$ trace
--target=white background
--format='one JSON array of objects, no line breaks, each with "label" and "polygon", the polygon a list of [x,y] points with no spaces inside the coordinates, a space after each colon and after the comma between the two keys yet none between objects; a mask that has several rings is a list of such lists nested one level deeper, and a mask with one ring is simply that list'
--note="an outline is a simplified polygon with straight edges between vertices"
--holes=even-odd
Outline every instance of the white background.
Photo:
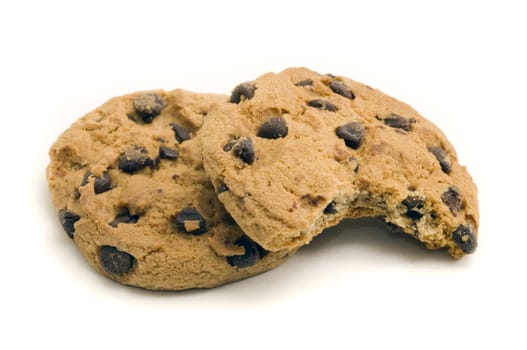
[{"label": "white background", "polygon": [[[311,348],[338,349],[473,349],[488,346],[495,349],[527,349],[526,330],[527,321],[525,179],[526,61],[526,12],[519,1],[297,1],[173,1],[172,2],[50,1],[3,1],[0,6],[1,217],[0,260],[0,349],[43,348],[101,349],[168,348],[248,349]],[[479,187],[481,214],[480,247],[475,254],[455,262],[443,251],[430,253],[413,241],[390,234],[377,222],[344,223],[321,236],[278,269],[250,279],[211,290],[163,293],[121,286],[93,272],[61,229],[46,191],[45,168],[48,162],[47,150],[56,137],[76,119],[114,95],[153,88],[182,88],[228,94],[237,83],[290,66],[306,66],[320,72],[344,75],[368,84],[410,104],[444,130]]]}]

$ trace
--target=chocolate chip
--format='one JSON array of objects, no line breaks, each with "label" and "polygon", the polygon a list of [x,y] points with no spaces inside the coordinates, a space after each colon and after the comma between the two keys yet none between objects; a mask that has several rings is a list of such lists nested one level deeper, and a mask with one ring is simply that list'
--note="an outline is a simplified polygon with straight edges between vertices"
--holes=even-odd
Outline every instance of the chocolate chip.
[{"label": "chocolate chip", "polygon": [[148,157],[146,149],[143,147],[136,146],[128,150],[121,154],[118,161],[118,165],[119,169],[126,173],[131,174],[143,168],[152,164],[152,160]]},{"label": "chocolate chip", "polygon": [[258,251],[260,255],[260,259],[264,258],[269,252],[270,251],[268,251],[256,243],[255,243],[257,247]]},{"label": "chocolate chip", "polygon": [[175,149],[164,146],[161,146],[159,149],[159,157],[165,159],[177,159],[179,155],[178,151]]},{"label": "chocolate chip", "polygon": [[[95,194],[99,194],[107,191],[111,189],[112,187],[112,183],[111,178],[108,172],[104,171],[101,177],[94,177],[94,190]],[[80,185],[85,185],[93,175],[89,172],[85,175],[85,177]]]},{"label": "chocolate chip", "polygon": [[245,138],[241,138],[237,140],[236,144],[232,145],[232,150],[234,155],[242,160],[249,165],[253,163],[255,158],[255,154],[252,140],[246,136]]},{"label": "chocolate chip", "polygon": [[232,103],[239,103],[242,101],[242,97],[247,100],[251,99],[254,95],[256,88],[254,84],[250,82],[245,82],[235,87],[231,94],[230,101]]},{"label": "chocolate chip", "polygon": [[346,146],[347,146],[353,149],[358,149],[363,141],[365,130],[363,126],[360,122],[351,122],[341,126],[337,128],[336,133],[338,137],[344,139]]},{"label": "chocolate chip", "polygon": [[260,259],[263,256],[262,253],[266,254],[267,252],[257,244],[245,236],[242,236],[235,241],[236,245],[243,247],[245,251],[243,255],[235,255],[227,257],[227,262],[232,266],[240,268],[243,268],[255,265]]},{"label": "chocolate chip", "polygon": [[433,154],[439,163],[443,172],[447,174],[449,174],[451,170],[451,162],[448,153],[441,148],[439,147],[429,147],[427,150]]},{"label": "chocolate chip", "polygon": [[157,94],[153,93],[147,93],[138,96],[135,98],[134,105],[137,115],[146,123],[152,122],[153,118],[159,115],[164,107],[164,102],[162,97]]},{"label": "chocolate chip", "polygon": [[158,169],[159,165],[161,161],[161,159],[159,156],[155,158],[151,160],[151,161],[150,165],[152,169]]},{"label": "chocolate chip", "polygon": [[351,90],[349,89],[345,83],[339,80],[330,80],[329,85],[330,89],[335,93],[345,97],[352,100],[356,97],[355,96]]},{"label": "chocolate chip", "polygon": [[424,199],[418,196],[407,196],[402,202],[402,203],[407,209],[406,216],[410,218],[411,219],[416,220],[420,219],[423,215],[422,210],[424,207]]},{"label": "chocolate chip", "polygon": [[158,168],[161,161],[161,159],[175,160],[179,157],[179,153],[176,149],[164,146],[160,146],[159,149],[158,155],[159,156],[154,159],[153,159],[151,164],[152,168],[156,169]]},{"label": "chocolate chip", "polygon": [[229,188],[228,188],[224,182],[220,182],[217,187],[217,194],[218,194],[228,191]]},{"label": "chocolate chip", "polygon": [[460,225],[453,233],[452,238],[456,244],[463,252],[468,254],[472,253],[476,250],[477,246],[477,240],[474,232],[471,226]]},{"label": "chocolate chip", "polygon": [[107,191],[111,189],[112,189],[112,181],[108,172],[104,171],[101,177],[95,177],[94,186],[94,190],[95,194],[99,194]]},{"label": "chocolate chip", "polygon": [[238,141],[238,139],[237,139],[230,140],[230,141],[224,145],[223,149],[226,153],[227,152],[231,151],[233,147]]},{"label": "chocolate chip", "polygon": [[176,229],[182,232],[194,235],[200,235],[206,232],[206,224],[205,220],[199,212],[195,209],[191,207],[187,207],[180,211],[176,216],[172,218],[172,222]]},{"label": "chocolate chip", "polygon": [[101,265],[105,272],[112,275],[123,275],[129,272],[133,268],[136,259],[131,255],[114,247],[110,246],[102,246],[99,250],[99,257]]},{"label": "chocolate chip", "polygon": [[191,136],[188,130],[182,126],[175,123],[171,123],[170,126],[174,132],[175,133],[175,137],[178,143],[182,143],[182,142],[191,138]]},{"label": "chocolate chip", "polygon": [[58,214],[60,222],[64,230],[68,235],[71,238],[73,238],[75,232],[74,223],[80,220],[80,216],[77,215],[65,209],[61,209]]},{"label": "chocolate chip", "polygon": [[382,119],[385,124],[393,128],[398,128],[406,131],[410,131],[411,129],[411,123],[415,123],[415,119],[411,118],[406,118],[393,113],[388,115],[383,118]]},{"label": "chocolate chip", "polygon": [[303,80],[295,84],[295,85],[300,87],[307,86],[311,86],[313,85],[313,81],[310,79],[307,79]]},{"label": "chocolate chip", "polygon": [[109,223],[109,225],[113,227],[117,227],[120,224],[134,224],[138,221],[139,217],[139,215],[131,215],[128,208],[126,208],[120,212],[115,218],[114,220]]},{"label": "chocolate chip", "polygon": [[230,214],[226,213],[223,217],[223,222],[228,225],[236,225],[236,221],[234,220]]},{"label": "chocolate chip", "polygon": [[[88,171],[84,176],[81,182],[81,186],[84,186],[89,183],[91,178],[95,178],[94,183],[94,190],[95,194],[99,194],[107,191],[111,189],[112,189],[112,182],[110,177],[107,171],[103,172],[103,175],[100,177],[94,177],[92,173]],[[79,196],[80,198],[80,194],[79,192]]]},{"label": "chocolate chip", "polygon": [[317,206],[320,202],[324,201],[325,199],[323,196],[319,195],[306,194],[300,197],[302,198],[299,199],[306,201],[311,205],[313,206]]},{"label": "chocolate chip", "polygon": [[333,104],[331,102],[319,99],[315,99],[315,100],[308,101],[308,106],[313,107],[320,109],[329,111],[333,112],[337,111],[337,107]]},{"label": "chocolate chip", "polygon": [[337,212],[336,208],[335,207],[336,203],[333,201],[329,203],[324,210],[324,214],[336,214]]},{"label": "chocolate chip", "polygon": [[264,122],[260,127],[258,131],[257,136],[264,138],[271,139],[284,138],[288,133],[288,128],[285,119],[281,117],[273,117]]},{"label": "chocolate chip", "polygon": [[89,171],[84,174],[86,175],[84,175],[82,180],[80,186],[84,186],[89,183],[90,180],[93,175],[90,171]]},{"label": "chocolate chip", "polygon": [[451,212],[455,215],[462,209],[462,205],[463,201],[462,196],[459,190],[456,186],[451,186],[447,191],[442,194],[441,198],[444,203],[448,206]]}]

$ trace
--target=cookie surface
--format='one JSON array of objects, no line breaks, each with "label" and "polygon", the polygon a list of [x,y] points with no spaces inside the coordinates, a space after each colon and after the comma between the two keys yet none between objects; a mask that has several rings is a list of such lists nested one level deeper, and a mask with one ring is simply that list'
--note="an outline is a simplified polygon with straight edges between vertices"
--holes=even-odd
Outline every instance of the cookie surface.
[{"label": "cookie surface", "polygon": [[217,104],[211,109],[202,131],[205,168],[227,210],[248,236],[270,251],[290,249],[307,243],[325,228],[336,224],[346,217],[381,217],[392,226],[412,235],[431,249],[446,248],[452,256],[458,258],[476,249],[479,218],[476,187],[466,169],[458,163],[456,152],[442,132],[408,105],[367,86],[347,78],[318,74],[305,68],[290,68],[278,74],[265,74],[254,81],[241,84],[234,89],[229,103]]},{"label": "cookie surface", "polygon": [[292,251],[268,252],[244,235],[217,199],[212,186],[203,169],[200,136],[200,128],[211,104],[229,100],[226,96],[198,94],[182,90],[141,92],[114,98],[80,119],[61,135],[49,152],[51,160],[47,170],[49,189],[63,228],[73,240],[87,260],[97,271],[121,283],[150,289],[175,290],[215,286],[248,277],[273,268],[283,262]]}]

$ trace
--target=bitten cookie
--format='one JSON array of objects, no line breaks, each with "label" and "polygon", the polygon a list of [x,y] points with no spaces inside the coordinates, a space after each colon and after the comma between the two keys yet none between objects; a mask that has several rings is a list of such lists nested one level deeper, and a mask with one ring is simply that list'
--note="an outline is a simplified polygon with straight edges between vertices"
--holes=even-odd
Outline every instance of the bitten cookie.
[{"label": "bitten cookie", "polygon": [[205,168],[227,210],[248,236],[268,250],[275,251],[297,247],[307,243],[325,228],[336,224],[346,217],[382,217],[388,223],[415,237],[431,249],[446,248],[455,259],[476,249],[478,221],[477,189],[466,169],[458,163],[455,150],[441,131],[409,106],[372,88],[347,78],[319,74],[303,68],[292,68],[277,74],[266,74],[253,81],[240,84],[233,91],[229,103],[217,104],[211,110],[204,125],[202,136]]},{"label": "bitten cookie", "polygon": [[63,227],[88,261],[97,271],[121,283],[150,289],[175,290],[216,286],[251,276],[273,268],[284,261],[293,251],[268,252],[244,235],[217,199],[212,186],[203,169],[200,136],[200,128],[211,104],[226,101],[227,96],[198,94],[180,90],[141,92],[112,99],[80,119],[61,135],[49,152],[51,162],[47,170],[50,193]]}]

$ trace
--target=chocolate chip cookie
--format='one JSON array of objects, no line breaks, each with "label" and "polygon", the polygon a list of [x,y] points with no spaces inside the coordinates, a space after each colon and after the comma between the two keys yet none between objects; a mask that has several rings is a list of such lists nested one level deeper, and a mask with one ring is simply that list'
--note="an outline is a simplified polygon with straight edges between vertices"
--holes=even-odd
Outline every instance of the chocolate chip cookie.
[{"label": "chocolate chip cookie", "polygon": [[318,74],[305,68],[292,68],[278,74],[268,73],[253,81],[240,84],[233,91],[229,103],[216,104],[210,111],[203,128],[202,139],[205,168],[227,210],[251,239],[270,251],[295,248],[307,243],[325,228],[336,224],[345,218],[382,217],[392,227],[396,227],[418,239],[431,249],[446,248],[453,257],[458,258],[475,250],[477,245],[478,214],[477,189],[465,167],[459,164],[455,150],[442,132],[408,105],[365,85],[344,77]]},{"label": "chocolate chip cookie", "polygon": [[50,192],[63,228],[92,266],[102,274],[121,283],[150,289],[177,290],[191,288],[212,287],[251,276],[273,268],[283,262],[293,251],[268,252],[243,233],[217,199],[210,181],[203,170],[200,128],[211,104],[218,102],[227,103],[227,96],[198,94],[181,90],[140,92],[112,99],[80,119],[60,136],[49,152],[51,160],[47,173]]}]

